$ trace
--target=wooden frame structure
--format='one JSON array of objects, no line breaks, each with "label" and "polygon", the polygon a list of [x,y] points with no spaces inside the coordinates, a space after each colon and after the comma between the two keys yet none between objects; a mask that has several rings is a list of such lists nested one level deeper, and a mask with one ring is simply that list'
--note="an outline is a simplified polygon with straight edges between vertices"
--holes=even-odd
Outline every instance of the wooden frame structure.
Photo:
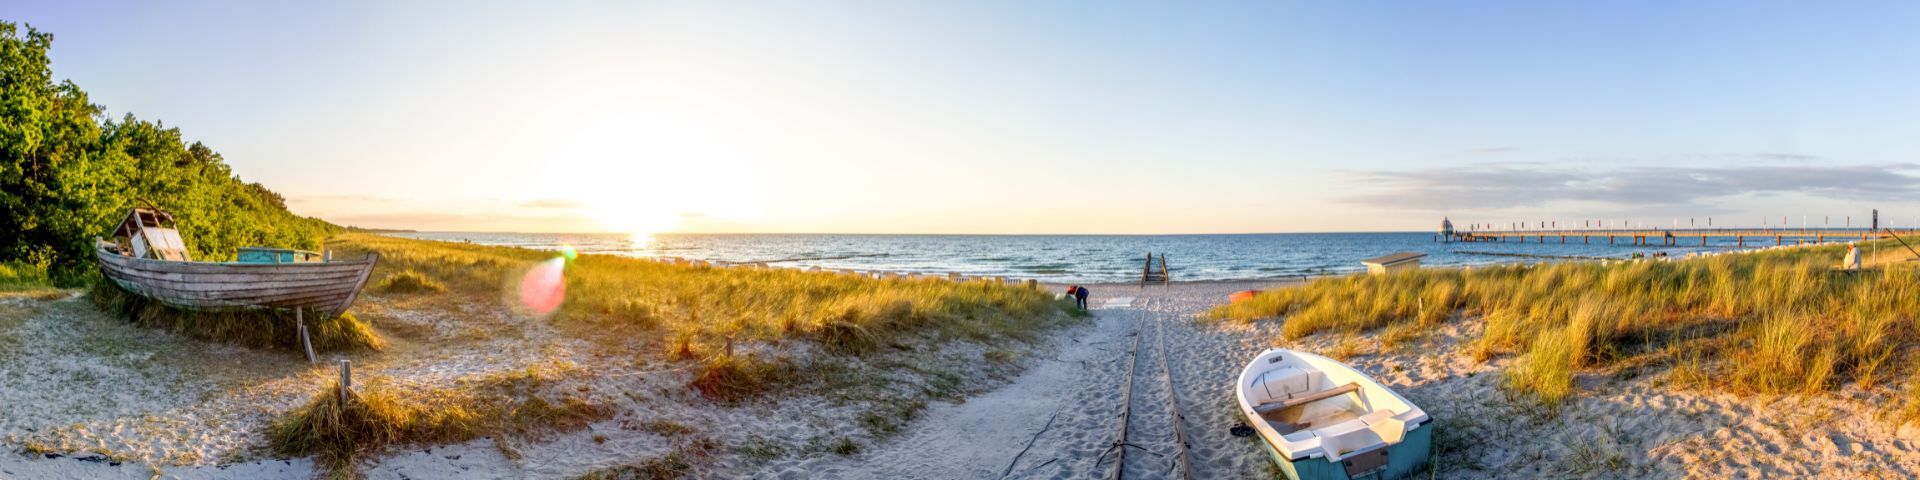
[{"label": "wooden frame structure", "polygon": [[1143,268],[1143,272],[1141,278],[1141,287],[1146,286],[1150,282],[1158,282],[1165,285],[1170,283],[1170,274],[1167,266],[1166,255],[1163,253],[1158,256],[1159,260],[1159,269],[1156,273],[1154,269],[1155,254],[1147,252]]}]

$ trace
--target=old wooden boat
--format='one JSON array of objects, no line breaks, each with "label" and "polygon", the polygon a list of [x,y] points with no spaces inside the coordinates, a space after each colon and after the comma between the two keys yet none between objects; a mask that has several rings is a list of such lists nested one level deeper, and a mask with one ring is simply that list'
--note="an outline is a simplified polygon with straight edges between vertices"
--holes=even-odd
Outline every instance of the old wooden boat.
[{"label": "old wooden boat", "polygon": [[1359,478],[1397,479],[1408,478],[1428,465],[1434,424],[1421,408],[1351,367],[1319,355],[1284,349],[1269,349],[1246,365],[1235,388],[1240,410],[1282,471],[1292,480],[1352,479]]},{"label": "old wooden boat", "polygon": [[172,215],[156,208],[134,208],[115,230],[110,241],[96,239],[96,255],[104,276],[126,291],[178,308],[196,310],[216,310],[254,308],[299,309],[325,318],[337,315],[348,309],[364,286],[376,262],[377,254],[350,261],[333,261],[329,255],[296,250],[259,247],[242,248],[235,262],[194,262],[173,224]]}]

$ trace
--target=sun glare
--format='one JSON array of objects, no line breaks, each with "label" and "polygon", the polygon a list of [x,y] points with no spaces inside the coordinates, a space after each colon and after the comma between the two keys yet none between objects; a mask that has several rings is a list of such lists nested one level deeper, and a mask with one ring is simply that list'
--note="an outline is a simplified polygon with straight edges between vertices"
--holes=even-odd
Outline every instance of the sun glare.
[{"label": "sun glare", "polygon": [[606,231],[634,234],[653,234],[700,227],[699,223],[752,221],[761,215],[763,182],[752,156],[724,136],[717,136],[685,119],[667,119],[645,116],[628,116],[604,119],[580,128],[574,141],[554,150],[550,162],[568,167],[544,169],[541,190],[555,197],[576,200],[581,206],[580,213]]}]

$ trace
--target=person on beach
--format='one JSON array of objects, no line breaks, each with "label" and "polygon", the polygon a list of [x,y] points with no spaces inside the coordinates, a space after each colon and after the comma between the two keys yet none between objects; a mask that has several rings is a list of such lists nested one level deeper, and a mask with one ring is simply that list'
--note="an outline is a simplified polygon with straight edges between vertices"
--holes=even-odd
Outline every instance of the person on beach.
[{"label": "person on beach", "polygon": [[1087,310],[1087,300],[1090,294],[1087,288],[1083,286],[1075,286],[1073,293],[1075,297],[1078,308],[1082,310]]},{"label": "person on beach", "polygon": [[1861,269],[1861,258],[1857,246],[1850,244],[1843,262],[1843,270],[1853,271]]}]

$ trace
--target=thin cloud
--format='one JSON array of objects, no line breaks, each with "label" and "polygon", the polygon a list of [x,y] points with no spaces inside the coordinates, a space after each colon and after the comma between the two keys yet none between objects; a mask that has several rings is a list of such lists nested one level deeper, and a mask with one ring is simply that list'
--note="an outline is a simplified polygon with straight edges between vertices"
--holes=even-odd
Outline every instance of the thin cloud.
[{"label": "thin cloud", "polygon": [[569,199],[536,199],[519,203],[519,206],[530,208],[569,209],[576,209],[585,208],[584,204],[578,201]]},{"label": "thin cloud", "polygon": [[1511,147],[1484,147],[1482,148],[1477,148],[1469,150],[1469,153],[1478,154],[1493,154],[1510,152],[1516,150]]},{"label": "thin cloud", "polygon": [[1910,197],[1920,193],[1920,178],[1906,173],[1920,167],[1914,164],[1835,166],[1667,167],[1630,167],[1606,169],[1559,168],[1532,164],[1485,164],[1456,168],[1356,172],[1359,182],[1372,185],[1375,191],[1344,198],[1351,203],[1389,207],[1439,210],[1458,209],[1491,209],[1532,206],[1555,202],[1587,202],[1625,206],[1683,205],[1721,197],[1794,193],[1841,200],[1862,200]]}]

